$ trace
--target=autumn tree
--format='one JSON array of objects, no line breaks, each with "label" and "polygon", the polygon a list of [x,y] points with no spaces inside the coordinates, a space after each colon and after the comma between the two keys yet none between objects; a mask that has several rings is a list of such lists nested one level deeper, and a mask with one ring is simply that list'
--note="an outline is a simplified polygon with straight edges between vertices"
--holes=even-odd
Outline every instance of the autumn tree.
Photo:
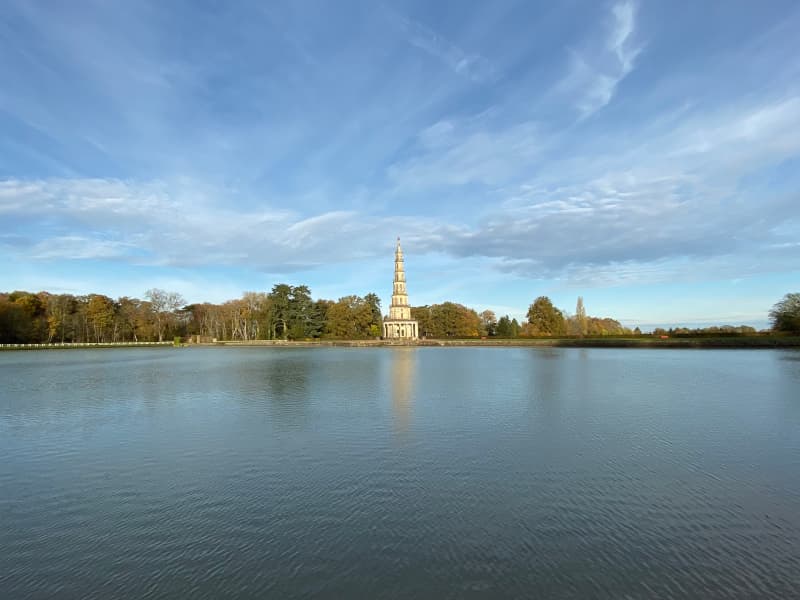
[{"label": "autumn tree", "polygon": [[545,296],[540,296],[530,306],[527,315],[529,326],[529,331],[531,335],[544,335],[551,336],[564,335],[566,332],[566,326],[563,314],[560,310],[554,307],[550,299]]},{"label": "autumn tree", "polygon": [[497,335],[497,319],[495,313],[492,311],[487,309],[480,313],[479,317],[480,317],[483,335],[492,336]]},{"label": "autumn tree", "polygon": [[445,303],[419,307],[412,307],[411,312],[412,318],[418,321],[420,334],[425,337],[439,338],[456,337],[479,337],[482,328],[481,319],[475,310],[453,302],[443,302]]},{"label": "autumn tree", "polygon": [[773,307],[769,313],[773,329],[780,332],[800,332],[800,293],[788,293],[778,302]]},{"label": "autumn tree", "polygon": [[[46,304],[42,297],[44,294],[39,295],[23,291],[15,291],[8,295],[8,299],[16,305],[21,311],[17,316],[14,326],[17,336],[22,339],[24,343],[38,343],[47,340],[48,326],[46,312]],[[12,310],[12,314],[16,312]]]},{"label": "autumn tree", "polygon": [[12,301],[7,297],[0,297],[0,343],[29,343],[28,337],[30,328],[28,316],[20,305]]},{"label": "autumn tree", "polygon": [[632,333],[630,329],[625,327],[617,320],[610,318],[587,317],[587,329],[589,335],[628,335]]},{"label": "autumn tree", "polygon": [[112,299],[103,295],[93,294],[89,298],[86,308],[86,317],[90,328],[92,341],[97,342],[104,342],[109,341],[115,318],[115,305]]},{"label": "autumn tree", "polygon": [[326,335],[331,338],[342,339],[365,339],[372,336],[373,314],[373,306],[364,298],[354,295],[342,297],[327,309]]},{"label": "autumn tree", "polygon": [[151,329],[149,326],[149,307],[142,305],[144,304],[140,299],[127,297],[120,297],[117,302],[117,318],[119,325],[119,332],[120,338],[124,341],[130,341],[137,342],[148,338]]},{"label": "autumn tree", "polygon": [[72,341],[74,334],[74,326],[73,322],[76,309],[76,301],[73,295],[66,294],[61,294],[57,295],[50,295],[47,300],[48,343],[57,340],[62,344],[68,339]]}]

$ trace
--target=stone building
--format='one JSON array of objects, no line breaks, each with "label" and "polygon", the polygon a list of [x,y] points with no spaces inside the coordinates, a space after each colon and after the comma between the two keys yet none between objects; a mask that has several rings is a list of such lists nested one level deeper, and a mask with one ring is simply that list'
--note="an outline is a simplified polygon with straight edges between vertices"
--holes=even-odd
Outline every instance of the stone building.
[{"label": "stone building", "polygon": [[389,339],[406,339],[413,340],[418,338],[418,322],[411,318],[411,309],[408,300],[404,267],[404,259],[399,237],[398,236],[395,257],[393,290],[388,317],[384,319],[383,328],[383,337]]}]

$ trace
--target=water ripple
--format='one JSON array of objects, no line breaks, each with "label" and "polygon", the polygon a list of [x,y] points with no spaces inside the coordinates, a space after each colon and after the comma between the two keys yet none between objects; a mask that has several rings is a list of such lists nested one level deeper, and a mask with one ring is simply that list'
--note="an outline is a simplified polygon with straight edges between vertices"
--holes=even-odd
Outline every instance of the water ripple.
[{"label": "water ripple", "polygon": [[800,414],[796,397],[800,376],[794,357],[778,351],[738,352],[537,349],[246,349],[140,350],[0,354],[0,453],[0,598],[632,598],[791,598],[800,588]]}]

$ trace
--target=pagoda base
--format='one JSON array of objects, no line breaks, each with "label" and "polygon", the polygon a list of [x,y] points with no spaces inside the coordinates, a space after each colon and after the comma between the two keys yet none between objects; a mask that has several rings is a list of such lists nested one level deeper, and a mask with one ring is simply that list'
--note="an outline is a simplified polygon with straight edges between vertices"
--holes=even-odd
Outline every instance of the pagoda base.
[{"label": "pagoda base", "polygon": [[418,339],[419,329],[417,320],[408,320],[392,319],[383,321],[383,339]]}]

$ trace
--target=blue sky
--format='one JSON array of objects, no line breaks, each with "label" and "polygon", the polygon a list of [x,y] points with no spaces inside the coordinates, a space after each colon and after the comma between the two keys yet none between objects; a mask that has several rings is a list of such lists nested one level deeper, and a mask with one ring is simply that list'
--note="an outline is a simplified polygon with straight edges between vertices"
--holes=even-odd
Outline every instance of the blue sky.
[{"label": "blue sky", "polygon": [[522,317],[535,296],[547,295],[570,312],[582,294],[589,314],[615,317],[630,325],[732,323],[765,326],[767,311],[785,293],[800,290],[800,5],[793,1],[619,2],[370,2],[54,1],[5,0],[0,24],[0,288],[141,296],[152,286],[181,292],[188,301],[222,301],[281,282],[308,284],[316,298],[376,292],[389,304],[394,237],[403,238],[412,304],[452,301]]}]

